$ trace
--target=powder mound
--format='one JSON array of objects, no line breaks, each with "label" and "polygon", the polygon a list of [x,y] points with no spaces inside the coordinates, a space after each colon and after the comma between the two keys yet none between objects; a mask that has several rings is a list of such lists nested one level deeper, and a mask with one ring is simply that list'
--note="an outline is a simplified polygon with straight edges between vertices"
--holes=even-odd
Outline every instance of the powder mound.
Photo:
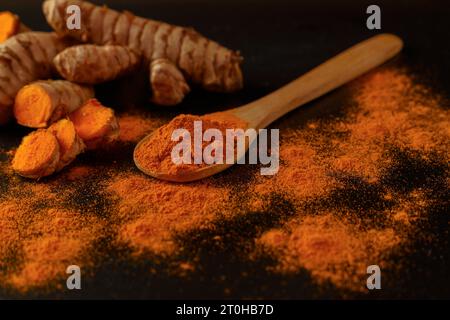
[{"label": "powder mound", "polygon": [[126,143],[136,142],[163,124],[163,121],[160,119],[147,118],[140,115],[131,115],[127,114],[119,117],[119,124],[120,130],[119,141]]},{"label": "powder mound", "polygon": [[111,219],[121,222],[119,228],[119,241],[129,244],[138,255],[149,251],[162,255],[174,252],[177,248],[174,239],[177,234],[207,225],[229,200],[229,189],[218,187],[204,181],[196,183],[179,185],[145,177],[140,174],[131,173],[121,175],[108,184],[107,189],[117,200],[111,215]]},{"label": "powder mound", "polygon": [[71,168],[67,173],[66,176],[69,181],[75,181],[82,180],[91,176],[94,171],[95,171],[94,168],[88,167],[90,166],[79,166]]},{"label": "powder mound", "polygon": [[366,276],[366,267],[374,263],[382,266],[384,262],[383,256],[400,243],[400,237],[390,228],[379,230],[372,229],[362,230],[352,222],[339,219],[331,214],[326,214],[318,216],[308,216],[300,221],[292,221],[283,229],[273,229],[263,234],[257,242],[280,258],[277,272],[286,273],[297,272],[302,268],[308,270],[319,284],[328,281],[338,287],[356,290],[365,290],[365,283],[362,279]]},{"label": "powder mound", "polygon": [[[144,170],[152,172],[162,172],[173,175],[191,172],[207,165],[203,163],[201,164],[194,164],[194,121],[202,121],[202,134],[209,129],[217,129],[221,131],[224,137],[226,129],[246,129],[248,123],[228,113],[222,112],[202,116],[186,115],[180,115],[174,118],[171,122],[155,131],[151,138],[145,141],[136,149],[135,156],[137,161]],[[172,133],[178,129],[185,129],[190,133],[191,145],[191,159],[192,164],[174,164],[171,154],[173,149],[181,141],[172,141]],[[211,143],[212,142],[202,142],[202,150]],[[183,138],[188,140],[188,137]]]},{"label": "powder mound", "polygon": [[[78,212],[64,209],[51,208],[36,212],[30,217],[28,213],[30,208],[10,200],[9,206],[0,210],[0,229],[8,242],[7,246],[3,245],[0,254],[1,261],[8,253],[10,257],[19,256],[18,264],[12,273],[6,275],[6,279],[1,279],[6,283],[21,291],[27,291],[33,288],[48,285],[51,281],[64,277],[67,266],[75,264],[84,266],[88,264],[85,258],[85,253],[91,245],[93,239],[97,236],[100,225],[96,218],[88,215],[82,215]],[[24,224],[25,218],[30,224]]]},{"label": "powder mound", "polygon": [[266,195],[275,192],[284,191],[294,196],[296,200],[310,198],[320,196],[326,194],[332,187],[334,183],[327,175],[326,167],[322,165],[316,151],[312,146],[302,139],[297,139],[295,143],[286,142],[281,144],[280,153],[280,159],[282,164],[278,173],[271,177],[266,177],[262,176],[258,177],[258,183],[255,187],[255,192],[260,195]]},{"label": "powder mound", "polygon": [[[271,255],[269,271],[277,273],[275,278],[292,279],[305,270],[317,286],[326,290],[330,284],[339,289],[339,294],[366,292],[366,266],[376,264],[394,276],[416,271],[410,259],[413,244],[419,240],[432,245],[434,228],[429,230],[428,219],[437,220],[432,215],[441,203],[439,192],[450,186],[447,169],[429,178],[431,162],[418,163],[412,158],[400,159],[389,151],[392,147],[413,151],[426,158],[428,152],[438,153],[445,168],[449,157],[450,130],[448,104],[426,88],[414,82],[412,76],[395,68],[381,68],[351,84],[353,104],[343,101],[344,115],[331,119],[312,119],[289,125],[296,118],[288,116],[278,122],[280,129],[280,171],[272,177],[263,176],[246,166],[234,167],[226,179],[218,177],[181,185],[156,180],[113,162],[104,167],[75,166],[62,175],[38,183],[25,181],[13,174],[8,162],[15,154],[11,151],[0,151],[1,190],[0,199],[0,281],[2,290],[6,287],[25,291],[59,284],[64,292],[67,265],[92,266],[99,261],[98,250],[92,245],[107,236],[112,246],[127,246],[136,260],[145,262],[156,256],[176,264],[181,275],[194,269],[196,274],[203,276],[205,270],[202,259],[190,258],[191,248],[207,255],[208,244],[190,236],[207,230],[206,236],[220,244],[231,237],[240,237],[235,248],[243,253],[241,242],[249,252],[249,258]],[[132,114],[121,117],[121,141],[135,142],[167,120]],[[427,181],[416,183],[404,176],[404,165],[413,166],[413,175],[427,175]],[[266,212],[260,219],[245,221],[248,212]],[[244,225],[249,222],[259,233],[249,236]],[[218,278],[228,265],[218,269],[210,276]],[[230,226],[224,222],[224,218],[239,222]],[[162,139],[155,144],[155,149],[165,146]],[[228,278],[231,291],[238,292],[239,288],[232,285]],[[276,285],[268,289],[284,291],[282,287]],[[386,177],[395,181],[386,185]],[[99,194],[90,196],[92,188]],[[403,185],[411,183],[411,191]],[[202,117],[189,116],[191,121]],[[220,232],[216,236],[208,230]],[[153,267],[147,272],[158,272]],[[109,205],[101,205],[105,199]],[[140,273],[130,277],[144,276]]]}]

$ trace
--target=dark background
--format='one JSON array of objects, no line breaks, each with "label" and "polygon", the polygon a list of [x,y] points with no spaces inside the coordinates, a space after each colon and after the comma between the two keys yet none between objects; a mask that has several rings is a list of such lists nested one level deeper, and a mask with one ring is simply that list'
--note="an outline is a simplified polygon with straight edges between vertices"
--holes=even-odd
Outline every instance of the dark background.
[{"label": "dark background", "polygon": [[[379,32],[366,29],[366,7],[371,4],[379,4],[382,12],[382,31],[399,35],[405,41],[405,47],[401,55],[391,63],[408,66],[418,77],[419,81],[428,85],[440,93],[448,96],[450,85],[450,46],[448,33],[450,21],[450,3],[442,1],[335,1],[331,0],[279,1],[234,0],[230,1],[182,0],[126,0],[94,1],[107,4],[112,8],[129,10],[139,15],[180,25],[191,26],[203,34],[231,48],[240,50],[245,58],[244,68],[245,88],[242,92],[229,96],[209,94],[203,92],[190,95],[183,104],[172,111],[175,115],[178,111],[201,113],[215,110],[216,106],[222,107],[237,106],[253,100],[277,88],[348,47]],[[263,298],[324,298],[341,297],[341,293],[331,288],[320,291],[313,287],[307,277],[302,275],[290,278],[269,277],[263,272],[257,272],[258,266],[242,266],[233,259],[233,254],[220,253],[225,256],[205,257],[204,272],[187,281],[156,277],[147,279],[139,276],[139,269],[147,266],[133,266],[135,276],[131,276],[130,264],[115,265],[115,270],[103,278],[91,280],[80,292],[52,293],[38,297],[131,298],[234,298],[252,297]],[[438,245],[428,248],[422,243],[416,243],[417,251],[410,256],[411,264],[399,279],[391,279],[389,288],[361,296],[363,298],[450,298],[449,272],[450,255],[448,251],[448,218],[444,217],[436,228],[439,240]],[[49,30],[40,8],[40,1],[20,0],[2,0],[0,10],[10,10],[20,15],[25,23],[35,30]],[[0,146],[9,147],[18,143],[20,136],[1,134]],[[226,287],[231,288],[232,295],[224,296],[224,282],[219,280],[219,273],[227,275]],[[340,97],[336,91],[326,96],[328,106]],[[251,275],[244,280],[239,276],[242,269],[249,271]],[[448,213],[448,203],[442,206],[439,213]],[[302,118],[302,113],[295,112],[290,116]],[[109,273],[107,263],[104,267],[104,275]],[[409,176],[416,175],[415,171],[408,171]]]}]

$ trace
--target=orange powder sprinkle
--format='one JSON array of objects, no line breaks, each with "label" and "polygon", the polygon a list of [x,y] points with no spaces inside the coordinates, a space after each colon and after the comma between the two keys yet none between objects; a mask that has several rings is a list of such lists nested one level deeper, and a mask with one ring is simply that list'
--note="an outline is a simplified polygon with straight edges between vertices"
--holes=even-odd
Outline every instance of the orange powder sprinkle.
[{"label": "orange powder sprinkle", "polygon": [[92,168],[88,166],[78,166],[72,168],[66,173],[67,179],[71,181],[75,181],[89,177],[93,172],[94,171],[93,168]]},{"label": "orange powder sprinkle", "polygon": [[11,201],[1,204],[0,209],[0,244],[1,242],[0,251],[0,270],[4,270],[7,266],[8,256],[12,255],[19,242],[20,238],[19,222],[15,218],[16,213],[21,210],[17,206],[17,204]]},{"label": "orange powder sprinkle", "polygon": [[[268,230],[256,242],[258,247],[276,256],[278,263],[273,271],[279,273],[296,273],[303,269],[308,271],[317,283],[331,282],[336,287],[356,291],[365,290],[366,266],[375,263],[389,268],[389,254],[414,235],[414,230],[430,202],[425,195],[415,189],[405,195],[398,195],[391,186],[382,186],[382,182],[391,168],[398,165],[398,160],[392,155],[391,149],[420,151],[425,160],[430,153],[439,154],[444,161],[449,158],[449,111],[441,108],[443,99],[431,93],[424,87],[415,83],[412,78],[402,71],[386,68],[368,75],[352,84],[355,105],[349,108],[345,117],[336,118],[324,124],[321,120],[308,122],[305,127],[284,129],[280,146],[280,156],[281,164],[279,173],[273,177],[255,177],[256,185],[249,201],[254,209],[267,207],[267,195],[274,192],[285,195],[293,204],[295,212],[290,220],[282,227]],[[346,210],[344,200],[330,198],[336,191],[345,186],[345,179],[354,179],[367,188],[379,192],[380,199],[376,203],[380,208],[372,214],[383,216],[383,225],[376,228],[366,226],[368,219],[364,207],[344,219],[341,212]],[[367,196],[362,192],[355,204],[361,205]],[[358,187],[351,187],[346,194],[358,192]],[[390,204],[384,210],[381,201],[385,201]],[[338,197],[347,197],[345,193]]]},{"label": "orange powder sprinkle", "polygon": [[114,180],[106,188],[116,197],[117,203],[116,219],[124,221],[119,231],[119,239],[128,243],[135,249],[138,254],[147,251],[152,251],[159,254],[171,253],[176,249],[173,238],[175,234],[206,225],[215,217],[215,213],[221,210],[228,199],[228,192],[225,188],[216,187],[206,182],[192,184],[180,185],[158,181],[138,174],[133,173],[120,176]]},{"label": "orange powder sprinkle", "polygon": [[366,268],[374,262],[383,265],[383,256],[400,243],[400,237],[390,228],[380,230],[370,229],[366,231],[358,230],[359,226],[336,217],[331,214],[316,216],[309,216],[298,222],[294,221],[288,224],[284,230],[276,229],[266,232],[257,242],[280,257],[278,270],[282,272],[295,272],[302,268],[307,269],[318,283],[329,281],[338,286],[355,289],[366,290],[363,279],[367,277]]},{"label": "orange powder sprinkle", "polygon": [[120,131],[119,141],[126,142],[137,142],[145,136],[164,124],[160,119],[154,119],[145,117],[138,115],[130,115],[126,114],[119,117],[119,121]]},{"label": "orange powder sprinkle", "polygon": [[355,84],[357,91],[355,99],[358,104],[358,108],[352,116],[355,121],[344,125],[350,130],[352,142],[357,140],[372,144],[386,142],[426,152],[444,150],[450,146],[448,139],[450,135],[450,115],[449,111],[441,108],[445,103],[442,97],[431,94],[428,89],[421,85],[414,83],[413,79],[401,71],[387,69],[368,75],[360,85]]},{"label": "orange powder sprinkle", "polygon": [[[437,153],[440,165],[449,159],[449,116],[445,101],[419,84],[405,71],[384,67],[349,85],[352,100],[337,117],[290,124],[295,119],[288,116],[277,122],[280,132],[280,170],[275,176],[260,176],[257,166],[234,166],[219,176],[188,184],[166,183],[146,176],[114,159],[116,150],[105,154],[105,161],[112,156],[111,164],[100,167],[77,166],[65,173],[37,182],[26,182],[12,173],[4,160],[14,153],[2,154],[0,196],[0,282],[18,290],[24,291],[64,283],[65,269],[70,264],[92,265],[102,259],[92,245],[107,233],[111,249],[124,247],[130,250],[132,259],[154,263],[147,271],[155,276],[159,270],[153,258],[159,258],[177,269],[171,277],[183,277],[187,274],[198,275],[206,269],[203,260],[204,246],[228,250],[227,243],[236,239],[236,249],[244,260],[251,259],[279,280],[280,274],[292,276],[306,271],[318,287],[330,285],[343,291],[360,293],[365,288],[367,265],[377,264],[388,273],[397,268],[402,272],[402,254],[422,233],[417,231],[429,217],[429,209],[438,199],[429,196],[436,191],[435,180],[442,179],[439,189],[450,183],[444,172],[439,172],[432,182],[410,181],[403,174],[405,162],[395,154],[400,152],[423,174],[421,166],[432,167],[435,163],[430,161]],[[121,117],[121,140],[126,143],[136,142],[166,120],[132,114]],[[187,243],[198,232],[200,241]],[[247,235],[246,223],[256,232]],[[151,144],[147,151],[165,146]],[[279,207],[271,201],[281,198]],[[228,295],[236,288],[225,288]],[[203,239],[211,239],[211,243],[205,244]],[[253,276],[245,270],[247,278]],[[318,108],[323,100],[317,100]]]},{"label": "orange powder sprinkle", "polygon": [[[65,276],[65,267],[77,263],[87,266],[84,253],[91,242],[96,236],[101,225],[94,217],[87,215],[81,215],[77,212],[64,209],[51,208],[35,211],[30,215],[34,205],[41,201],[48,200],[52,198],[43,187],[29,189],[25,187],[25,193],[16,195],[17,199],[2,200],[0,208],[0,262],[1,269],[7,272],[0,272],[0,279],[5,283],[19,290],[27,291],[31,288],[46,286],[49,282]],[[20,199],[26,194],[35,196],[40,193],[39,199]]]},{"label": "orange powder sprinkle", "polygon": [[[208,165],[205,164],[193,164],[194,154],[194,121],[202,121],[202,134],[208,129],[212,128],[220,130],[224,134],[226,129],[236,129],[240,128],[244,129],[248,126],[244,121],[228,113],[221,113],[217,113],[204,116],[180,115],[174,118],[171,122],[155,131],[151,138],[142,143],[135,153],[136,159],[145,170],[156,172],[163,172],[174,175],[192,171]],[[192,164],[174,164],[171,155],[172,149],[180,142],[171,140],[173,132],[178,129],[185,129],[190,133],[191,141],[191,152]],[[212,142],[203,142],[203,148],[211,143]]]},{"label": "orange powder sprinkle", "polygon": [[276,175],[267,177],[261,176],[257,178],[259,182],[255,188],[255,192],[260,195],[267,194],[277,191],[282,190],[292,195],[297,199],[304,199],[316,197],[327,193],[332,187],[334,183],[327,175],[326,167],[321,166],[317,158],[317,153],[315,149],[305,141],[300,138],[297,138],[295,144],[282,143],[280,149],[280,161],[282,162],[279,171]]}]

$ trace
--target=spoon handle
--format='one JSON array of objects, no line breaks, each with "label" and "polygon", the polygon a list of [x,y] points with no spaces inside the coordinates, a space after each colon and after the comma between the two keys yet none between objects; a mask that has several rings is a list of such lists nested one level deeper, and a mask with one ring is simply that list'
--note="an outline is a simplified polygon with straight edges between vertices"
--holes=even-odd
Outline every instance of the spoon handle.
[{"label": "spoon handle", "polygon": [[246,105],[229,111],[245,120],[249,123],[249,127],[258,128],[264,128],[282,116],[300,106],[354,79],[372,69],[382,64],[400,52],[403,46],[402,40],[397,36],[390,34],[381,34],[368,39],[355,45],[332,58],[293,81],[272,93],[264,97]]}]

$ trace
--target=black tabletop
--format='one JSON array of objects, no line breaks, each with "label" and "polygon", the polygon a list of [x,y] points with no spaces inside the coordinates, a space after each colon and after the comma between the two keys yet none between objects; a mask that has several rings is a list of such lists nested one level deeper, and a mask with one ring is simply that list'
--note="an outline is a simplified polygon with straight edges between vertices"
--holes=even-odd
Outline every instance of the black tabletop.
[{"label": "black tabletop", "polygon": [[[186,1],[107,0],[94,2],[107,4],[114,8],[130,10],[144,16],[180,25],[192,26],[205,35],[231,48],[239,49],[245,58],[243,69],[245,77],[245,90],[230,96],[214,95],[195,92],[180,106],[167,113],[173,116],[181,111],[200,114],[212,111],[211,106],[229,107],[244,104],[276,89],[341,51],[362,40],[381,32],[393,33],[404,39],[405,47],[401,54],[393,63],[406,65],[418,75],[419,80],[443,95],[448,96],[450,85],[450,45],[448,37],[450,6],[441,1],[376,1],[382,11],[382,30],[368,30],[366,26],[366,9],[370,1],[336,1],[326,0],[304,1],[260,1],[252,0],[208,1],[204,0]],[[242,266],[236,261],[222,261],[204,265],[204,269],[211,274],[194,276],[188,280],[154,277],[145,280],[137,273],[133,275],[126,271],[129,265],[125,265],[107,276],[92,281],[91,289],[76,293],[47,293],[43,297],[71,297],[94,298],[102,297],[145,298],[224,298],[222,283],[214,281],[219,272],[225,272],[230,279],[229,286],[236,290],[235,298],[248,297],[289,298],[340,297],[340,293],[332,290],[321,293],[307,287],[300,290],[302,279],[292,277],[282,278],[275,276],[267,279],[265,274],[252,271],[252,276],[240,279],[242,269],[254,270],[254,266]],[[447,237],[449,228],[448,216],[440,222],[441,246],[433,249],[432,255],[440,256],[439,261],[429,262],[429,252],[422,249],[411,255],[411,270],[407,271],[407,280],[397,282],[398,288],[370,295],[376,298],[408,298],[425,297],[450,298],[450,287],[448,269],[450,262]],[[50,30],[40,10],[40,1],[16,0],[2,0],[0,10],[10,10],[18,14],[33,30]],[[7,148],[17,145],[26,129],[14,129],[15,134],[0,128],[0,147]],[[329,97],[339,98],[334,91]],[[444,211],[448,209],[448,203],[443,203]],[[222,266],[216,269],[214,263]]]}]

